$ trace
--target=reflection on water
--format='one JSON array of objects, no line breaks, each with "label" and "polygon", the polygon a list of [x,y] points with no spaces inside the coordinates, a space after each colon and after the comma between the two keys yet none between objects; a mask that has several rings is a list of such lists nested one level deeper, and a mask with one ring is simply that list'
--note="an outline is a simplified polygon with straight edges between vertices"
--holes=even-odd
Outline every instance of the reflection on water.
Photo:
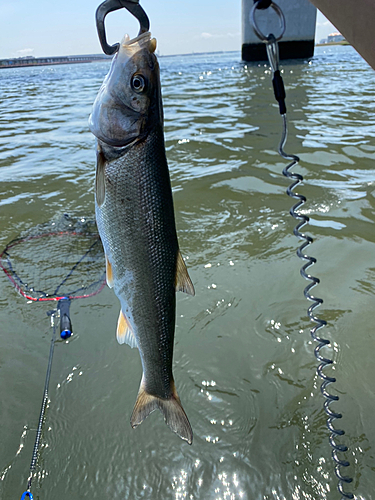
[{"label": "reflection on water", "polygon": [[[72,500],[85,498],[266,499],[295,500],[336,498],[336,485],[309,329],[299,267],[289,211],[292,202],[285,194],[287,182],[280,173],[285,165],[276,152],[282,126],[272,92],[268,65],[242,64],[237,53],[161,58],[167,156],[170,167],[180,245],[196,289],[196,298],[178,295],[174,372],[179,393],[194,430],[194,443],[190,448],[167,430],[159,412],[154,413],[134,432],[128,424],[142,374],[138,353],[117,344],[114,335],[119,305],[110,290],[71,306],[75,335],[69,343],[56,344],[48,410],[34,490],[35,498],[48,499],[63,495]],[[312,62],[283,63],[290,131],[286,150],[302,157],[298,168],[306,180],[298,190],[309,200],[301,211],[312,218],[308,231],[316,240],[310,252],[319,260],[312,273],[322,279],[316,293],[325,300],[318,313],[329,322],[324,335],[332,340],[333,371],[342,419],[356,498],[371,498],[374,468],[374,368],[372,360],[375,338],[371,331],[374,273],[375,91],[373,72],[350,47],[319,48]],[[109,64],[99,63],[1,71],[0,82],[4,105],[0,117],[1,247],[23,230],[67,212],[89,215],[93,212],[95,145],[87,126],[87,116]],[[25,489],[44,381],[49,345],[48,306],[27,303],[15,293],[4,276],[0,276],[0,389],[2,393],[0,439],[0,500],[20,496]]]}]

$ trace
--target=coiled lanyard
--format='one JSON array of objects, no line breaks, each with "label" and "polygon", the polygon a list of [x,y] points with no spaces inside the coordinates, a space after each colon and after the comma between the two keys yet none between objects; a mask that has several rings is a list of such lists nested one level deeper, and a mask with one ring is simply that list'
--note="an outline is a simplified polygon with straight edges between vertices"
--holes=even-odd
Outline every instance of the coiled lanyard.
[{"label": "coiled lanyard", "polygon": [[[279,59],[278,42],[284,34],[286,25],[283,13],[279,6],[270,0],[255,0],[250,13],[250,21],[255,32],[259,39],[266,44],[267,55],[272,72],[272,79],[275,97],[279,104],[279,109],[282,119],[282,134],[278,152],[282,157],[290,162],[282,171],[283,175],[293,181],[286,191],[287,195],[299,201],[289,210],[292,217],[300,221],[293,231],[294,235],[304,241],[297,250],[297,254],[300,259],[306,262],[300,270],[301,276],[311,282],[304,288],[304,296],[313,303],[307,309],[308,318],[315,324],[310,331],[311,336],[316,345],[314,349],[314,354],[318,362],[317,373],[322,381],[320,391],[324,398],[323,407],[327,417],[326,422],[329,433],[329,442],[332,449],[332,457],[335,467],[335,473],[338,479],[337,487],[342,500],[355,498],[352,493],[344,491],[344,484],[352,483],[353,479],[342,474],[341,468],[351,465],[348,461],[339,458],[338,454],[348,451],[347,446],[336,442],[336,438],[345,434],[343,430],[334,427],[333,422],[337,419],[342,418],[342,414],[333,411],[330,407],[331,403],[338,401],[339,397],[328,392],[327,385],[336,382],[335,378],[329,376],[324,372],[324,368],[333,364],[333,360],[320,354],[321,349],[329,345],[330,341],[317,335],[318,330],[326,326],[327,322],[314,314],[314,310],[323,303],[322,299],[310,294],[311,289],[320,283],[319,279],[307,273],[307,269],[317,262],[315,258],[303,253],[305,249],[314,241],[311,237],[301,232],[302,227],[309,222],[309,218],[297,210],[307,201],[304,196],[294,192],[294,188],[303,181],[303,175],[289,171],[299,163],[299,156],[285,153],[284,149],[287,138],[287,124],[285,98],[286,96],[283,81],[279,69]],[[256,20],[256,13],[258,9],[266,9],[271,7],[279,16],[281,33],[277,38],[272,34],[265,36],[258,27]]]}]

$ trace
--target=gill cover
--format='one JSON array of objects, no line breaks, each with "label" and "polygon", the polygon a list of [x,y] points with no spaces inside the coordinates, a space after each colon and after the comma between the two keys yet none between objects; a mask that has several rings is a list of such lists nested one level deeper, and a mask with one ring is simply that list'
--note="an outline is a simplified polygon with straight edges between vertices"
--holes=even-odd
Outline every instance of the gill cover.
[{"label": "gill cover", "polygon": [[131,40],[126,35],[120,45],[119,51],[115,55],[112,61],[111,67],[94,102],[93,109],[89,119],[89,126],[92,133],[101,141],[110,146],[123,147],[141,138],[147,131],[150,115],[155,108],[155,102],[160,94],[160,86],[159,69],[155,54],[156,40],[151,38],[151,34],[147,32]]}]

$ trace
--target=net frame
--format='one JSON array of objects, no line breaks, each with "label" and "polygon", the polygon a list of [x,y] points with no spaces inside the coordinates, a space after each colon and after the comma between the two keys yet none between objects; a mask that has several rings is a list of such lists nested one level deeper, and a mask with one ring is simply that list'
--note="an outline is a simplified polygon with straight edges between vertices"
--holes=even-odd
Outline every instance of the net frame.
[{"label": "net frame", "polygon": [[[17,237],[8,243],[0,255],[0,267],[19,294],[28,300],[35,302],[58,301],[64,298],[75,299],[80,299],[94,296],[101,292],[105,286],[106,282],[106,272],[104,270],[100,278],[92,282],[88,286],[84,286],[68,293],[64,294],[57,293],[63,284],[94,247],[100,242],[100,238],[99,233],[81,230],[68,229],[57,231],[45,231],[40,233]],[[69,272],[55,289],[56,293],[48,293],[44,291],[37,291],[33,290],[34,293],[39,293],[40,297],[36,297],[27,292],[27,288],[31,288],[22,279],[17,273],[10,254],[10,250],[16,246],[26,242],[49,237],[66,237],[64,236],[75,237],[88,237],[93,239],[93,243],[80,259],[74,264]],[[89,289],[93,290],[88,293],[77,293]],[[103,258],[103,268],[105,262]]]}]

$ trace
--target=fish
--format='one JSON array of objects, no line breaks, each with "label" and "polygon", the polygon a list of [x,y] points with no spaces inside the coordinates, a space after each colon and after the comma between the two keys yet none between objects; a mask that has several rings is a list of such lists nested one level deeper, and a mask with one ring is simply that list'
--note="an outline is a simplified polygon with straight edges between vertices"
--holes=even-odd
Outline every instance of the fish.
[{"label": "fish", "polygon": [[154,410],[160,410],[168,427],[190,445],[193,439],[192,429],[177,393],[172,372],[176,306],[176,291],[182,291],[195,296],[195,290],[180,251],[177,237],[171,186],[164,141],[163,114],[159,65],[155,54],[156,42],[149,31],[131,40],[125,36],[94,102],[89,121],[90,130],[97,138],[97,154],[95,188],[95,209],[97,224],[105,252],[107,282],[121,302],[116,334],[118,342],[138,348],[143,370],[139,391],[130,422],[134,429]]}]

